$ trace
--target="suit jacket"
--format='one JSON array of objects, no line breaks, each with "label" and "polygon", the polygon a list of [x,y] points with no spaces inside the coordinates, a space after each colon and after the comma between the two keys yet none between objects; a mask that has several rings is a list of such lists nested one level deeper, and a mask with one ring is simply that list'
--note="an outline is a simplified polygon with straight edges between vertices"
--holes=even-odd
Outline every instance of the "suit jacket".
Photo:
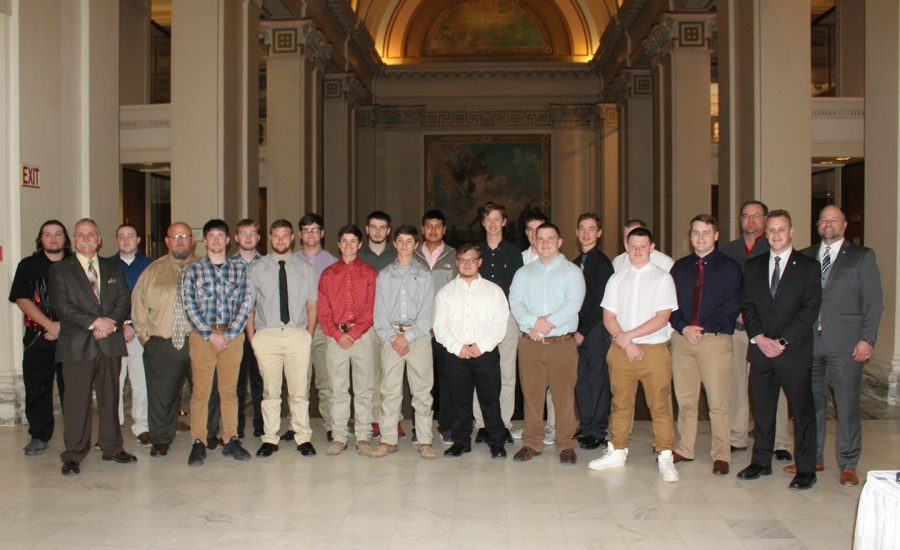
[{"label": "suit jacket", "polygon": [[745,269],[741,310],[748,337],[753,338],[761,334],[774,339],[783,338],[789,343],[784,352],[774,359],[768,359],[754,343],[748,347],[747,360],[752,363],[763,364],[770,362],[777,366],[811,366],[813,349],[813,327],[817,320],[822,294],[820,278],[821,274],[819,263],[794,249],[788,258],[774,299],[770,293],[768,267],[770,254],[762,254],[748,260]]},{"label": "suit jacket", "polygon": [[[100,301],[95,297],[89,281],[76,256],[72,255],[52,265],[49,272],[49,292],[61,326],[56,348],[56,362],[89,361],[101,353],[108,357],[119,357],[128,355],[121,324],[130,316],[130,291],[118,261],[97,256],[100,288]],[[104,339],[95,340],[89,328],[98,317],[109,317],[116,321],[118,330]]]},{"label": "suit jacket", "polygon": [[[820,321],[822,329],[822,344],[826,352],[850,353],[859,340],[875,341],[883,309],[881,282],[874,252],[868,248],[859,246],[845,239],[840,249],[836,252],[824,284],[820,313]],[[820,243],[802,250],[804,254],[817,261]]]}]

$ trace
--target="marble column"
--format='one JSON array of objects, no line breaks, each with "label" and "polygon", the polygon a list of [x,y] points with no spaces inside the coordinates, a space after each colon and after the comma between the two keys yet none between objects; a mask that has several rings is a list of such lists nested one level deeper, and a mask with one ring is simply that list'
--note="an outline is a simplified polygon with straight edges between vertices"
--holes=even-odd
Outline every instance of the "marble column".
[{"label": "marble column", "polygon": [[690,250],[687,228],[690,219],[697,213],[711,213],[712,181],[712,143],[710,99],[711,68],[710,63],[713,14],[697,14],[666,13],[652,30],[645,42],[645,49],[652,58],[658,77],[660,92],[656,99],[661,104],[658,110],[660,123],[656,128],[661,148],[659,157],[661,210],[658,228],[661,249],[675,258],[686,255]]},{"label": "marble column", "polygon": [[358,223],[360,227],[369,211],[360,211],[359,206],[358,183],[356,170],[357,142],[356,110],[359,105],[369,101],[369,93],[354,75],[346,73],[332,73],[325,75],[323,93],[323,141],[324,203],[323,214],[333,228],[348,223]]},{"label": "marble column", "polygon": [[866,0],[865,11],[865,159],[866,164],[865,223],[866,246],[875,249],[881,274],[885,308],[882,317],[874,356],[864,372],[864,391],[895,405],[900,404],[900,325],[897,321],[900,280],[900,232],[897,221],[900,214],[900,147],[900,90],[897,85],[900,74],[900,6],[896,2]]},{"label": "marble column", "polygon": [[574,244],[570,251],[576,250],[577,242],[574,238],[577,218],[581,213],[588,211],[598,211],[600,206],[601,186],[599,170],[600,163],[599,130],[601,124],[600,113],[596,104],[551,104],[550,115],[553,127],[552,142],[554,161],[551,165],[552,173],[551,181],[568,182],[566,186],[553,186],[551,190],[552,217],[563,232],[563,238]]},{"label": "marble column", "polygon": [[600,194],[600,208],[598,212],[601,216],[603,233],[601,240],[601,246],[604,252],[611,258],[618,254],[620,243],[622,239],[621,230],[624,220],[620,219],[619,152],[619,112],[616,103],[602,103],[598,105],[601,113],[600,136],[601,161],[600,178],[601,185]]},{"label": "marble column", "polygon": [[[19,172],[13,168],[17,146],[18,97],[14,90],[18,87],[17,62],[18,46],[13,38],[17,21],[10,4],[0,3],[0,51],[9,52],[0,56],[0,174],[8,175]],[[6,306],[7,313],[0,316],[0,330],[2,346],[0,353],[0,426],[15,426],[23,420],[21,412],[24,396],[19,365],[22,352],[21,339],[21,314],[15,306]],[[21,248],[18,244],[20,231],[19,226],[18,208],[14,207],[14,203],[18,202],[19,182],[7,176],[0,180],[0,187],[3,191],[0,195],[0,242],[3,246],[5,263],[14,259],[10,255],[14,248],[17,257],[21,258]],[[9,289],[13,272],[11,265],[0,271],[0,287]]]},{"label": "marble column", "polygon": [[172,8],[171,155],[172,160],[171,219],[188,222],[198,235],[204,223],[212,218],[221,218],[232,224],[245,215],[252,215],[249,197],[257,195],[258,145],[255,128],[255,104],[250,108],[249,101],[257,95],[252,89],[256,87],[258,38],[257,28],[258,8],[254,2],[225,0],[198,0],[189,2],[174,2]]},{"label": "marble column", "polygon": [[620,160],[619,187],[621,209],[619,218],[624,221],[631,218],[641,218],[650,223],[654,218],[653,185],[653,112],[652,77],[651,72],[646,69],[629,69],[623,71],[613,84],[619,108],[619,156]]},{"label": "marble column", "polygon": [[[266,37],[267,95],[267,149],[269,173],[267,183],[268,219],[283,218],[296,222],[307,211],[322,213],[325,205],[322,172],[322,84],[325,61],[330,57],[331,47],[310,20],[297,21],[268,21],[261,25]],[[331,221],[326,216],[326,227],[337,229],[342,220]]]}]

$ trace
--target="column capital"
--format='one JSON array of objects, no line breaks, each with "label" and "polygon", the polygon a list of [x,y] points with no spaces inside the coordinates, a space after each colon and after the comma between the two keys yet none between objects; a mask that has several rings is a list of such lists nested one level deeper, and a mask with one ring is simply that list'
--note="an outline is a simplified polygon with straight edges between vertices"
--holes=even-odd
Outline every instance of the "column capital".
[{"label": "column capital", "polygon": [[306,57],[313,60],[322,67],[331,60],[333,49],[322,32],[318,30],[312,20],[273,20],[260,22],[260,38],[263,56],[268,59],[283,57]]},{"label": "column capital", "polygon": [[652,96],[652,71],[649,69],[625,69],[614,79],[610,86],[612,91],[613,98],[619,101],[624,101],[629,98],[637,96]]},{"label": "column capital", "polygon": [[551,104],[549,107],[551,122],[554,128],[588,128],[600,121],[601,114],[596,104]]},{"label": "column capital", "polygon": [[711,13],[678,13],[666,12],[661,15],[658,22],[653,26],[647,37],[643,40],[642,45],[646,55],[651,58],[659,54],[682,48],[687,49],[710,49],[715,27],[716,15]]},{"label": "column capital", "polygon": [[603,102],[595,104],[602,120],[602,127],[617,128],[619,124],[619,114],[618,105],[613,102]]},{"label": "column capital", "polygon": [[326,73],[323,78],[323,84],[324,88],[323,99],[326,101],[333,101],[338,100],[347,102],[354,106],[365,104],[371,102],[371,95],[358,77],[351,73]]}]

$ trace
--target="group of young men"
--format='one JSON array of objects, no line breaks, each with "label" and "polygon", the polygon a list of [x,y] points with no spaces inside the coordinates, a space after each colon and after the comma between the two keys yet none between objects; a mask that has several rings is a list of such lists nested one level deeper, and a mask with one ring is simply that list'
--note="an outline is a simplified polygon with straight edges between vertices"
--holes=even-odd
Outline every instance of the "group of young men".
[{"label": "group of young men", "polygon": [[[790,214],[751,200],[741,207],[742,236],[719,250],[717,219],[703,213],[690,221],[691,254],[674,262],[656,249],[652,233],[640,219],[624,226],[625,253],[611,261],[599,250],[600,218],[592,212],[579,215],[575,232],[580,252],[570,261],[563,255],[561,230],[538,212],[523,220],[530,247],[523,252],[503,238],[508,216],[503,206],[490,202],[481,209],[486,240],[454,249],[443,240],[448,226],[440,210],[426,211],[419,230],[408,224],[393,228],[386,212],[370,213],[364,233],[355,225],[343,225],[335,235],[340,258],[324,250],[325,221],[314,212],[301,217],[296,233],[292,223],[280,218],[269,226],[269,255],[259,255],[260,228],[251,220],[240,220],[235,231],[238,252],[227,256],[231,233],[224,220],[211,220],[202,228],[205,255],[194,257],[194,234],[186,223],[172,223],[166,234],[167,255],[152,262],[140,253],[138,229],[126,223],[117,229],[118,254],[108,259],[96,255],[102,241],[96,223],[86,218],[75,223],[74,255],[63,223],[51,219],[40,228],[35,254],[21,261],[9,298],[25,313],[24,377],[30,440],[25,454],[43,453],[53,433],[52,382],[58,381],[64,424],[63,474],[77,474],[91,447],[91,389],[97,393],[102,459],[124,463],[138,460],[122,447],[122,390],[127,370],[132,390],[132,431],[153,457],[166,455],[175,437],[184,379],[190,380],[191,447],[188,464],[202,465],[210,448],[241,461],[251,457],[243,446],[246,390],[249,381],[259,458],[273,455],[282,440],[293,440],[301,456],[315,455],[309,418],[310,388],[314,379],[331,456],[348,448],[351,425],[358,454],[378,458],[399,451],[405,371],[414,412],[413,442],[422,459],[436,458],[432,442],[433,414],[448,457],[471,452],[473,429],[495,459],[507,456],[505,445],[522,438],[515,461],[529,461],[553,444],[562,464],[577,463],[575,448],[607,448],[588,468],[603,470],[625,465],[639,381],[652,417],[653,444],[662,480],[678,481],[675,463],[693,461],[701,385],[709,403],[713,474],[727,475],[732,453],[746,449],[750,387],[755,425],[752,461],[737,477],[748,480],[771,473],[771,459],[792,460],[787,444],[778,442],[781,389],[793,414],[796,461],[791,488],[810,488],[824,465],[824,424],[828,381],[833,386],[839,413],[837,454],[841,483],[855,484],[861,442],[858,403],[862,366],[871,356],[882,307],[880,283],[873,252],[844,239],[847,222],[839,208],[826,206],[817,223],[822,242],[799,253],[793,249]],[[524,401],[524,430],[511,430],[517,374]],[[283,381],[290,413],[289,429],[281,435]],[[672,407],[673,386],[679,413],[676,433]]]}]

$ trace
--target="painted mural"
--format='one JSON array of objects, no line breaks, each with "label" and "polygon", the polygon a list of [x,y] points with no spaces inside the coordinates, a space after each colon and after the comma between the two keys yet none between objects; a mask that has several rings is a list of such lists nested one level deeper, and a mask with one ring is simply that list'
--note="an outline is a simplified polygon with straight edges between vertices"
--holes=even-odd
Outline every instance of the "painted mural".
[{"label": "painted mural", "polygon": [[483,54],[532,54],[550,53],[551,49],[539,18],[527,5],[517,0],[468,0],[456,3],[442,12],[436,19],[424,42],[422,57],[450,55]]}]

